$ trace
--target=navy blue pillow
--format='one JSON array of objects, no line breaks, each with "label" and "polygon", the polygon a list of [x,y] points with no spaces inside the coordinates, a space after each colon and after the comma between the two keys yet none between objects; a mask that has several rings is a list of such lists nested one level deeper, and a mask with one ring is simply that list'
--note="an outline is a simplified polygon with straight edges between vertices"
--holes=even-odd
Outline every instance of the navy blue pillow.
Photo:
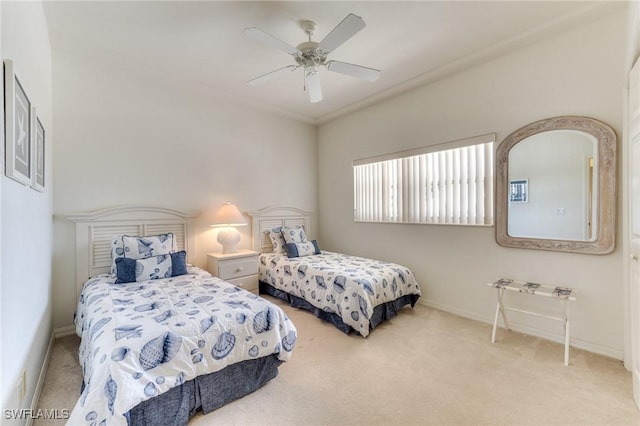
[{"label": "navy blue pillow", "polygon": [[129,258],[115,258],[116,270],[116,274],[117,278],[115,282],[117,284],[127,283],[136,281],[136,276],[135,272],[136,264],[136,260]]},{"label": "navy blue pillow", "polygon": [[[118,258],[115,260],[116,266],[116,274],[117,278],[114,284],[122,284],[136,281],[136,259],[126,258]],[[171,257],[172,265],[171,269],[172,273],[171,277],[187,274],[186,259],[186,251],[170,253]]]},{"label": "navy blue pillow", "polygon": [[176,253],[171,253],[172,267],[172,276],[177,276],[187,274],[186,257],[186,251],[182,250],[184,251],[174,252]]}]

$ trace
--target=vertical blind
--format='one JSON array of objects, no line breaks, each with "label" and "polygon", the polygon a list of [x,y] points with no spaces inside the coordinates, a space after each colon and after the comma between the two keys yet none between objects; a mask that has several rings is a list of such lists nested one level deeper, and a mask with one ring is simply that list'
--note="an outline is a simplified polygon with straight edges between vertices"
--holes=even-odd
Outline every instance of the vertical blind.
[{"label": "vertical blind", "polygon": [[354,161],[354,221],[482,225],[493,225],[493,169],[495,133],[432,146]]}]

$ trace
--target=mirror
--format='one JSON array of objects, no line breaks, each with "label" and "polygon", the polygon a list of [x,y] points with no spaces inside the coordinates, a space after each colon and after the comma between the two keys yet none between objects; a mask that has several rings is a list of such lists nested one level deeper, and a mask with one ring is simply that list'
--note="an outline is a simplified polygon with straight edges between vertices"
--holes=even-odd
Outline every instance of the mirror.
[{"label": "mirror", "polygon": [[496,149],[496,240],[501,246],[598,254],[607,254],[614,250],[615,230],[615,212],[616,136],[614,131],[606,124],[594,119],[583,117],[564,116],[538,121],[525,126],[512,133]]},{"label": "mirror", "polygon": [[583,241],[593,241],[595,237],[597,212],[594,208],[594,189],[597,189],[597,174],[594,166],[597,159],[597,140],[591,135],[583,132],[562,129],[537,133],[522,140],[511,149],[508,155],[509,198],[507,208],[508,221],[507,226],[508,236],[520,237]]}]

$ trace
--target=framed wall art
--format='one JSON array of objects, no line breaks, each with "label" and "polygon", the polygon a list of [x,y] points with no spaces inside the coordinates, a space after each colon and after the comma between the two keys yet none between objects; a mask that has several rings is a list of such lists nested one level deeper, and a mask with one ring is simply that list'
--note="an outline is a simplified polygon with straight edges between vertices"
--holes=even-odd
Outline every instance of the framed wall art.
[{"label": "framed wall art", "polygon": [[0,86],[0,143],[0,175],[4,174],[5,143],[5,129],[6,131],[5,122],[5,103],[4,101],[5,97],[4,74],[4,65],[3,68],[3,75],[0,79],[3,82]]},{"label": "framed wall art", "polygon": [[528,179],[521,179],[519,180],[514,180],[510,181],[509,196],[509,203],[528,203]]},{"label": "framed wall art", "polygon": [[32,160],[31,156],[32,128],[32,107],[29,99],[14,71],[13,61],[4,60],[5,92],[5,124],[6,128],[5,137],[5,175],[25,185],[30,185],[32,173],[31,166]]},{"label": "framed wall art", "polygon": [[45,130],[39,117],[37,116],[35,108],[32,108],[32,116],[33,120],[32,133],[32,157],[31,161],[32,165],[31,180],[31,187],[40,192],[44,192],[45,188]]}]

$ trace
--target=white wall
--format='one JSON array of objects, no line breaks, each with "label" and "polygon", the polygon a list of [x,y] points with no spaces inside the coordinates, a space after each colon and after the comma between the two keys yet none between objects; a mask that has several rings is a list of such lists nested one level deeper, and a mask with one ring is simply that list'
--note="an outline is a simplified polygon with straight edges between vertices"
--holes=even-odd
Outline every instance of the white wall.
[{"label": "white wall", "polygon": [[53,143],[52,106],[51,57],[47,27],[41,2],[1,2],[0,6],[1,12],[1,42],[2,58],[13,60],[16,72],[26,92],[37,111],[46,131],[46,191],[41,194],[2,175],[0,184],[2,188],[0,227],[2,254],[0,259],[1,281],[1,360],[2,408],[15,408],[14,389],[21,371],[27,369],[27,393],[22,408],[28,407],[31,402],[48,346],[52,330],[51,285],[52,216],[53,187],[52,182],[52,149]]},{"label": "white wall", "polygon": [[[485,284],[500,277],[509,277],[556,285],[567,285],[578,289],[578,299],[573,308],[572,344],[622,359],[624,346],[622,257],[620,248],[610,255],[599,256],[505,248],[495,244],[493,227],[471,227],[436,225],[369,224],[353,222],[352,160],[407,149],[493,132],[497,132],[499,141],[518,128],[536,120],[562,115],[582,115],[597,118],[611,125],[620,137],[622,132],[626,12],[618,12],[489,62],[372,106],[321,126],[319,130],[319,242],[322,248],[399,262],[413,268],[423,291],[422,303],[487,322],[492,321],[496,294]],[[557,340],[561,339],[561,326],[555,322],[513,314],[514,328]],[[514,294],[508,296],[518,306],[550,310],[549,301]],[[618,242],[621,234],[618,220]]]},{"label": "white wall", "polygon": [[[71,326],[77,302],[75,287],[74,226],[60,215],[122,205],[139,204],[200,211],[201,216],[197,223],[196,253],[190,253],[190,262],[206,268],[206,253],[222,250],[216,241],[216,231],[208,226],[217,209],[227,200],[234,202],[244,213],[279,203],[317,211],[317,127],[226,102],[197,86],[189,86],[189,82],[164,81],[152,71],[131,68],[126,64],[110,61],[108,57],[82,55],[58,47],[54,51],[54,115],[57,139],[54,152],[56,189],[54,203],[54,329]],[[241,248],[251,248],[250,226],[242,229]]]}]

